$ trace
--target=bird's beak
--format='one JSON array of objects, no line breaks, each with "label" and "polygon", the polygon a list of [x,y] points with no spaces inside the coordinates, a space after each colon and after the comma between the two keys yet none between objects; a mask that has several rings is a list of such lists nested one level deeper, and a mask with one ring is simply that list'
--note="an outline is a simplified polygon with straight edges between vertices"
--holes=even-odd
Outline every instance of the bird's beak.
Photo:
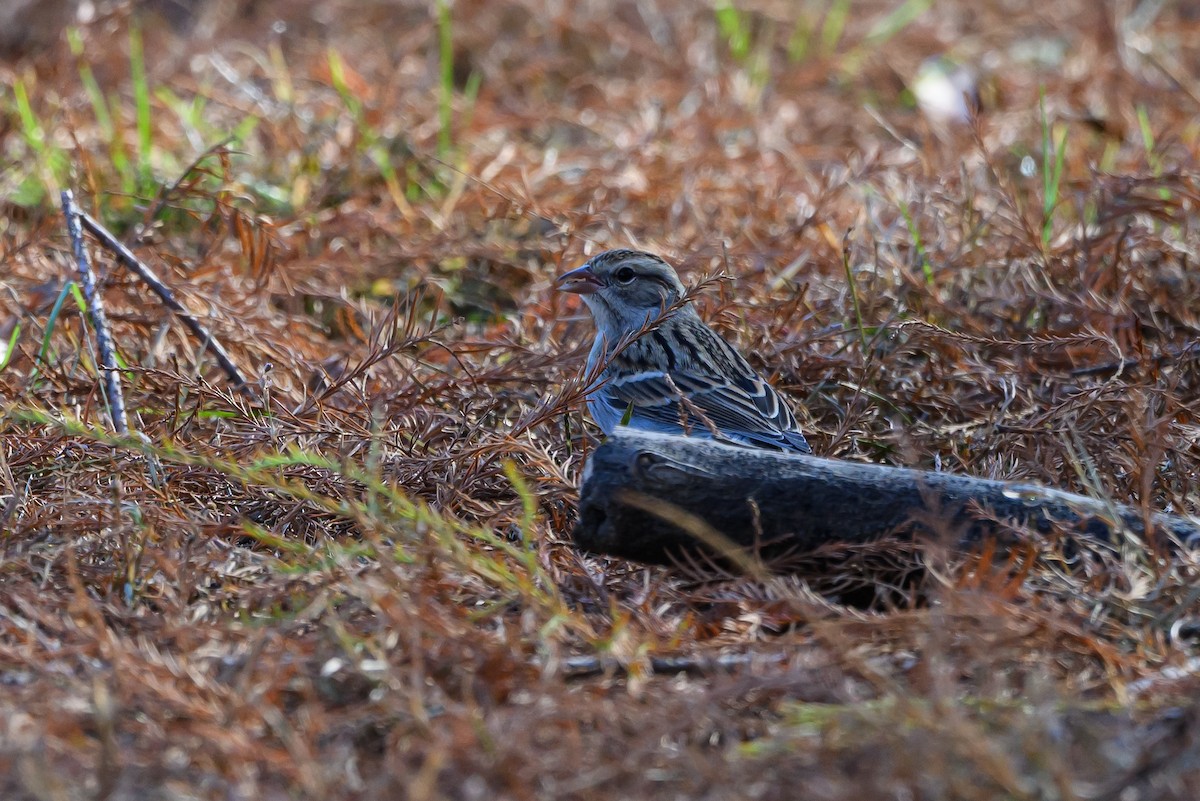
[{"label": "bird's beak", "polygon": [[591,271],[589,263],[578,268],[559,276],[556,281],[557,288],[562,291],[583,295],[593,294],[600,291],[603,287],[603,283],[595,273]]}]

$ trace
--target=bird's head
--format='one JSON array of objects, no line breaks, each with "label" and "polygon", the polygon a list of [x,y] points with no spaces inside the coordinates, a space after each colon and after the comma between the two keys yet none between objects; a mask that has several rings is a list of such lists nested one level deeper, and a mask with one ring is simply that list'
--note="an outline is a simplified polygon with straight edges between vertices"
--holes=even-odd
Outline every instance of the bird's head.
[{"label": "bird's head", "polygon": [[658,256],[644,252],[621,249],[600,253],[578,268],[559,276],[556,283],[559,290],[579,294],[590,309],[601,331],[617,336],[635,331],[684,297],[685,289],[673,268]]}]

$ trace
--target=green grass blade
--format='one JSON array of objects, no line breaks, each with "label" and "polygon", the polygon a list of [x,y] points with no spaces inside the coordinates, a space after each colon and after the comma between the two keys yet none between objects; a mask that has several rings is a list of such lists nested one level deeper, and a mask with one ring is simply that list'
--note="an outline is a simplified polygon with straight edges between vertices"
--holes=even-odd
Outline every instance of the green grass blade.
[{"label": "green grass blade", "polygon": [[932,266],[928,258],[919,229],[915,222],[908,205],[903,201],[898,201],[899,208],[919,257],[924,278],[927,285],[932,285],[934,277]]},{"label": "green grass blade", "polygon": [[30,376],[31,381],[36,378],[38,365],[47,363],[47,356],[50,352],[50,342],[60,313],[67,298],[78,291],[77,285],[72,281],[66,284],[59,293],[47,319],[46,328],[41,345],[35,358],[35,367]]},{"label": "green grass blade", "polygon": [[101,89],[93,71],[88,63],[82,59],[85,53],[83,40],[77,28],[70,28],[67,34],[71,52],[77,58],[80,81],[89,100],[95,120],[108,146],[109,156],[114,170],[120,178],[121,191],[129,196],[137,193],[137,177],[131,168],[124,137],[119,134],[111,112],[111,105]]},{"label": "green grass blade", "polygon": [[736,60],[743,61],[749,53],[751,45],[749,27],[744,20],[744,15],[728,0],[721,0],[714,9],[714,14],[720,31],[727,43],[731,53]]},{"label": "green grass blade", "polygon": [[152,191],[154,182],[151,164],[152,140],[152,123],[149,86],[146,73],[142,36],[140,27],[135,23],[130,25],[130,63],[136,113],[136,124],[138,147],[138,193],[147,195]]},{"label": "green grass blade", "polygon": [[482,74],[478,71],[472,71],[468,77],[464,92],[466,104],[466,109],[462,125],[462,129],[469,130],[473,120],[475,106],[482,80]]},{"label": "green grass blade", "polygon": [[850,242],[849,238],[851,231],[848,229],[843,240],[842,255],[842,264],[847,280],[853,307],[862,345],[864,358],[868,349],[868,338],[863,319],[856,280],[850,262]]},{"label": "green grass blade", "polygon": [[65,159],[56,155],[47,141],[45,131],[32,107],[25,82],[18,78],[13,81],[13,94],[22,137],[33,154],[34,168],[13,198],[13,202],[29,207],[39,205],[58,189],[60,172],[66,167]]},{"label": "green grass blade", "polygon": [[1161,161],[1155,151],[1156,141],[1145,105],[1139,105],[1136,110],[1139,128],[1148,163],[1153,175],[1157,177],[1161,175],[1162,169]]},{"label": "green grass blade", "polygon": [[849,0],[833,0],[825,16],[820,35],[823,53],[831,53],[835,51],[842,38],[849,15],[850,5]]},{"label": "green grass blade", "polygon": [[[376,166],[392,199],[403,214],[407,217],[412,215],[412,209],[409,199],[401,188],[396,169],[392,162],[386,144],[366,119],[362,102],[354,94],[346,80],[345,66],[339,52],[331,48],[327,55],[331,78],[335,90],[354,119],[356,128],[360,139],[360,148]],[[413,191],[414,184],[410,181],[408,190]]]},{"label": "green grass blade", "polygon": [[438,105],[439,120],[438,155],[443,159],[448,156],[452,143],[452,112],[453,88],[453,42],[452,19],[448,0],[437,0],[437,23],[439,48],[440,90]]},{"label": "green grass blade", "polygon": [[73,281],[67,285],[66,289],[74,299],[77,307],[79,311],[82,315],[86,315],[88,310],[88,304],[82,293],[81,287]]},{"label": "green grass blade", "polygon": [[114,134],[114,123],[106,99],[89,64],[82,60],[84,49],[82,38],[77,28],[69,28],[67,32],[68,42],[72,53],[79,61],[78,70],[81,82],[92,106],[93,114],[105,138],[111,142]]},{"label": "green grass blade", "polygon": [[14,81],[13,86],[14,97],[18,114],[22,128],[22,135],[26,142],[40,159],[43,155],[46,147],[44,130],[37,119],[31,105],[24,81],[18,78]]},{"label": "green grass blade", "polygon": [[888,41],[913,23],[932,7],[934,0],[907,0],[872,27],[866,37],[866,42],[871,45],[876,46]]},{"label": "green grass blade", "polygon": [[[1043,247],[1049,244],[1052,232],[1054,213],[1058,205],[1062,174],[1064,169],[1066,145],[1066,131],[1061,132],[1056,143],[1054,139],[1053,127],[1048,118],[1045,103],[1045,91],[1043,86],[1040,93],[1039,105],[1040,109],[1042,133],[1043,215],[1042,240]],[[1049,163],[1053,157],[1053,164]]]},{"label": "green grass blade", "polygon": [[523,544],[528,545],[533,531],[536,518],[537,502],[536,497],[513,460],[507,458],[503,464],[505,474],[517,493],[522,503],[522,519],[521,532]]},{"label": "green grass blade", "polygon": [[792,32],[788,39],[787,52],[789,62],[794,64],[804,61],[809,54],[811,47],[812,29],[807,18],[801,14],[794,24]]}]

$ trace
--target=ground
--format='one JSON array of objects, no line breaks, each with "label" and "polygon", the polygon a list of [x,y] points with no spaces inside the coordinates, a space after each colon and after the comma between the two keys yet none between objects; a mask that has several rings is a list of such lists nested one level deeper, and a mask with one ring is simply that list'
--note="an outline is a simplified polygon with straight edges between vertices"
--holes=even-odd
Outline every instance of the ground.
[{"label": "ground", "polygon": [[[1043,483],[1148,510],[1200,513],[1200,288],[1195,221],[1200,198],[1200,17],[1189,3],[669,0],[651,2],[244,0],[69,3],[10,3],[0,49],[0,663],[0,795],[7,799],[737,798],[788,799],[1194,799],[1200,797],[1200,563],[1161,541],[1066,553],[1051,539],[1023,554],[928,555],[918,583],[851,603],[844,587],[882,582],[852,555],[801,574],[750,578],[632,564],[576,552],[570,538],[581,465],[598,438],[582,408],[579,378],[593,329],[578,299],[553,291],[553,277],[608,246],[641,246],[677,263],[703,315],[789,398],[820,456]],[[63,187],[158,273],[250,378],[244,392],[141,281],[92,240],[134,435],[115,436],[58,199]],[[939,69],[960,77],[973,102],[937,90]]]}]

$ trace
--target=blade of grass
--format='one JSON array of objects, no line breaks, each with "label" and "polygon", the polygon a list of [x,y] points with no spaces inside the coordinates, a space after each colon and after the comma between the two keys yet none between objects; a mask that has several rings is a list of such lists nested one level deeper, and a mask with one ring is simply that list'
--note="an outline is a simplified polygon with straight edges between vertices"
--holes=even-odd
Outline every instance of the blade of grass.
[{"label": "blade of grass", "polygon": [[850,236],[853,229],[848,228],[843,238],[842,249],[842,264],[847,279],[858,330],[860,335],[864,357],[867,352],[868,346],[867,332],[863,320],[856,282],[850,263]]},{"label": "blade of grass", "polygon": [[27,89],[23,80],[18,77],[13,83],[13,92],[17,110],[21,123],[23,137],[30,148],[40,158],[43,154],[46,146],[44,130],[37,119],[30,103]]},{"label": "blade of grass", "polygon": [[152,193],[154,182],[151,161],[153,138],[149,85],[147,79],[141,30],[135,19],[130,26],[130,60],[131,74],[135,103],[135,113],[138,147],[138,194],[148,196]]},{"label": "blade of grass", "polygon": [[1144,105],[1138,105],[1136,110],[1143,146],[1146,153],[1148,163],[1154,175],[1158,177],[1161,173],[1161,164],[1155,152],[1155,138],[1152,130],[1147,111]]},{"label": "blade of grass", "polygon": [[18,322],[13,329],[4,350],[0,355],[0,373],[4,370],[11,361],[12,356],[15,350],[16,342],[18,341],[21,331],[21,326]]},{"label": "blade of grass", "polygon": [[46,328],[41,345],[35,358],[35,367],[31,377],[31,383],[36,376],[37,370],[36,365],[46,363],[47,355],[50,351],[50,343],[57,321],[67,297],[74,294],[78,302],[81,297],[74,282],[70,280],[60,291],[52,307],[47,320]]},{"label": "blade of grass", "polygon": [[927,255],[919,229],[916,224],[908,204],[902,200],[898,200],[897,203],[907,227],[920,260],[923,275],[927,285],[932,285],[934,278],[933,270]]},{"label": "blade of grass", "polygon": [[468,77],[464,92],[466,107],[461,129],[469,130],[471,126],[474,116],[475,107],[482,80],[482,74],[478,71],[472,71]]},{"label": "blade of grass", "polygon": [[719,29],[729,48],[731,54],[737,61],[743,61],[750,51],[751,41],[749,28],[744,19],[744,14],[736,8],[730,0],[719,0],[714,9],[714,13]]},{"label": "blade of grass", "polygon": [[866,45],[877,46],[887,42],[918,19],[933,6],[933,0],[907,0],[879,21],[871,28],[866,37]]},{"label": "blade of grass", "polygon": [[812,29],[805,15],[799,15],[795,23],[791,34],[788,40],[787,49],[788,61],[794,64],[801,62],[808,56],[811,48]]},{"label": "blade of grass", "polygon": [[[338,51],[331,48],[326,54],[332,82],[335,90],[354,119],[356,129],[360,135],[360,149],[365,152],[378,169],[390,196],[403,216],[411,219],[414,215],[414,210],[399,182],[397,173],[388,152],[379,135],[367,120],[362,103],[351,89],[346,77],[345,65]],[[414,182],[410,182],[408,186],[412,187]]]},{"label": "blade of grass", "polygon": [[452,17],[448,0],[437,0],[437,25],[439,52],[439,65],[440,73],[438,106],[439,120],[438,152],[439,158],[447,158],[452,145],[452,138],[453,62],[453,40]]},{"label": "blade of grass", "polygon": [[33,109],[25,82],[19,78],[13,81],[13,93],[17,114],[20,121],[22,137],[34,155],[35,169],[30,181],[22,187],[23,191],[14,201],[27,206],[35,206],[44,202],[61,184],[68,165],[65,153],[49,144],[44,128]]},{"label": "blade of grass", "polygon": [[1066,139],[1066,130],[1061,131],[1057,145],[1054,141],[1053,130],[1046,111],[1044,86],[1041,88],[1039,99],[1042,133],[1043,215],[1042,244],[1045,248],[1050,240],[1053,227],[1053,216],[1058,205],[1061,180],[1065,161]]},{"label": "blade of grass", "polygon": [[840,42],[844,32],[850,9],[850,0],[833,0],[826,13],[820,35],[822,52],[826,54],[833,53]]},{"label": "blade of grass", "polygon": [[108,146],[109,157],[116,173],[119,177],[122,192],[128,195],[135,195],[137,188],[136,174],[131,170],[129,157],[126,151],[126,144],[123,137],[117,134],[109,103],[102,90],[89,63],[84,60],[85,50],[81,34],[77,28],[70,28],[67,33],[68,41],[72,54],[77,59],[79,77],[92,108],[93,115]]},{"label": "blade of grass", "polygon": [[72,27],[67,30],[68,43],[73,56],[78,59],[78,70],[81,82],[92,106],[94,117],[106,139],[111,140],[113,135],[114,125],[107,101],[101,89],[89,64],[83,60],[84,52],[84,46],[80,32],[77,28]]},{"label": "blade of grass", "polygon": [[520,473],[514,461],[507,458],[502,465],[506,476],[521,500],[523,512],[521,530],[523,544],[529,546],[535,522],[537,502],[528,484]]},{"label": "blade of grass", "polygon": [[[1157,178],[1162,176],[1162,161],[1156,150],[1156,141],[1145,105],[1138,105],[1137,112],[1139,127],[1146,155],[1148,165],[1153,176]],[[1161,200],[1168,201],[1173,197],[1170,190],[1164,187],[1159,187],[1157,194]]]}]

